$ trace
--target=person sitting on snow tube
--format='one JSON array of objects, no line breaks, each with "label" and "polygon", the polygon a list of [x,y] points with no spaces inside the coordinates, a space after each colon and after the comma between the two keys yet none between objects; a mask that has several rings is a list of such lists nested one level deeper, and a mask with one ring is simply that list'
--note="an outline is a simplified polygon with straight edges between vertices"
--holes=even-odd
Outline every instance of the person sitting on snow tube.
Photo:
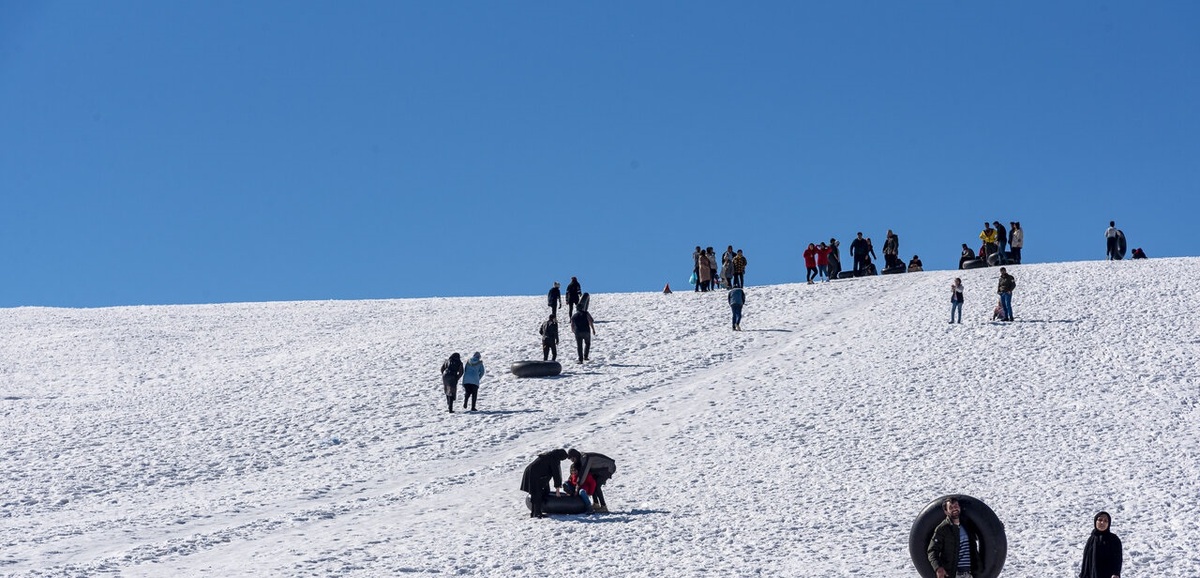
[{"label": "person sitting on snow tube", "polygon": [[588,511],[592,511],[593,505],[592,498],[595,494],[597,484],[594,477],[589,473],[584,477],[582,482],[579,481],[579,467],[573,463],[570,467],[570,474],[568,479],[563,488],[565,493],[572,496],[577,496],[583,501],[586,506]]}]

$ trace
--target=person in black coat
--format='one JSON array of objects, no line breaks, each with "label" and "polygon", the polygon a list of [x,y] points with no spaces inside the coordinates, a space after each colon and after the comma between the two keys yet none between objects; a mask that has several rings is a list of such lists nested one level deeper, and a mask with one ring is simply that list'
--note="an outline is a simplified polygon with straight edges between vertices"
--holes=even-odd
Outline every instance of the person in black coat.
[{"label": "person in black coat", "polygon": [[580,302],[581,295],[582,293],[580,284],[576,277],[572,276],[570,281],[567,286],[567,293],[566,298],[568,306],[568,319],[574,313],[574,309]]},{"label": "person in black coat", "polygon": [[549,494],[549,482],[553,479],[556,495],[561,494],[562,482],[562,476],[560,462],[568,458],[568,452],[563,449],[557,449],[539,455],[533,462],[526,467],[521,482],[520,490],[530,494],[531,504],[531,517],[542,518],[546,516],[542,510],[544,502]]},{"label": "person in black coat", "polygon": [[614,474],[616,469],[615,460],[605,455],[593,452],[581,452],[575,449],[567,451],[568,458],[579,469],[579,480],[591,475],[597,484],[593,495],[594,505],[593,510],[599,512],[608,512],[602,488],[606,481]]},{"label": "person in black coat", "polygon": [[458,382],[464,372],[464,366],[459,355],[456,351],[445,361],[441,367],[441,372],[445,395],[447,399],[450,414],[454,412],[453,408],[456,395]]},{"label": "person in black coat", "polygon": [[1107,512],[1101,511],[1094,516],[1094,528],[1085,546],[1080,578],[1119,578],[1121,572],[1123,558],[1121,541],[1117,536],[1109,531],[1111,521],[1111,517]]},{"label": "person in black coat", "polygon": [[864,239],[861,232],[858,232],[856,238],[851,242],[850,249],[850,253],[853,260],[853,270],[857,272],[861,269],[864,269],[868,260],[868,241]]},{"label": "person in black coat", "polygon": [[557,313],[557,309],[561,306],[562,300],[559,282],[554,282],[553,287],[548,292],[547,298],[549,307],[552,309],[551,315],[556,317]]}]

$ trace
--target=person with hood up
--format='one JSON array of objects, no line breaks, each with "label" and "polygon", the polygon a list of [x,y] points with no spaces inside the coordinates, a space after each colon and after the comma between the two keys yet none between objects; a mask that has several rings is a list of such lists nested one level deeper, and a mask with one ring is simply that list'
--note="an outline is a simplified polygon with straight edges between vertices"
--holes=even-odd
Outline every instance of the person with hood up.
[{"label": "person with hood up", "polygon": [[1107,512],[1101,511],[1094,516],[1094,526],[1085,546],[1079,578],[1119,578],[1122,569],[1123,557],[1121,541],[1118,536],[1110,532],[1111,517]]},{"label": "person with hood up", "polygon": [[445,395],[447,400],[449,412],[453,413],[454,404],[456,397],[458,380],[462,377],[464,369],[459,353],[455,352],[444,362],[441,368],[441,372]]},{"label": "person with hood up", "polygon": [[555,495],[561,495],[562,477],[560,462],[568,458],[567,451],[560,448],[541,454],[525,468],[520,487],[520,490],[530,494],[531,502],[531,518],[543,518],[547,516],[542,511],[545,500],[549,494],[549,484],[552,479],[554,481]]},{"label": "person with hood up", "polygon": [[465,391],[463,408],[467,409],[469,399],[470,405],[470,411],[476,411],[476,404],[479,385],[485,371],[480,352],[475,352],[465,365],[462,377],[462,383]]}]

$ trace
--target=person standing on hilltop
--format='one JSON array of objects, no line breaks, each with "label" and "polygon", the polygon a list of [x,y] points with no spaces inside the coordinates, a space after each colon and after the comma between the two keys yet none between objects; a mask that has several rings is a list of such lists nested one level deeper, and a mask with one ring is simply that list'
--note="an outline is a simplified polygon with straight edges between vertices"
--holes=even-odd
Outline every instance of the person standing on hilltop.
[{"label": "person standing on hilltop", "polygon": [[744,287],[744,276],[747,265],[747,260],[741,249],[738,249],[733,259],[733,287]]}]

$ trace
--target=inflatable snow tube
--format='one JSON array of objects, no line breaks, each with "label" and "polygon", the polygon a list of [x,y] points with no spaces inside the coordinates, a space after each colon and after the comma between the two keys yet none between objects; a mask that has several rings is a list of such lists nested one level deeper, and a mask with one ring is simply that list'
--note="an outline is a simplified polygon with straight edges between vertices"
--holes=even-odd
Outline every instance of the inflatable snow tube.
[{"label": "inflatable snow tube", "polygon": [[561,374],[562,368],[561,364],[556,361],[520,361],[512,364],[510,368],[511,372],[518,377],[543,377],[556,376]]},{"label": "inflatable snow tube", "polygon": [[906,265],[898,265],[881,270],[883,275],[888,275],[902,273],[906,272]]},{"label": "inflatable snow tube", "polygon": [[979,571],[974,574],[975,578],[996,578],[1000,573],[1006,558],[1007,550],[1007,540],[1003,524],[987,505],[975,498],[964,495],[947,495],[938,498],[927,505],[916,518],[910,531],[909,542],[910,556],[919,574],[924,578],[936,578],[936,572],[929,562],[927,556],[927,548],[936,528],[946,517],[941,506],[946,499],[952,497],[957,499],[961,507],[960,520],[978,533],[980,557]]},{"label": "inflatable snow tube", "polygon": [[974,259],[965,261],[962,265],[962,269],[973,269],[986,267],[988,266],[986,261],[982,259]]},{"label": "inflatable snow tube", "polygon": [[840,271],[837,275],[837,279],[850,279],[856,277],[855,271],[851,270],[844,271]]},{"label": "inflatable snow tube", "polygon": [[1127,250],[1127,241],[1124,234],[1121,230],[1117,230],[1117,252],[1116,259],[1121,260],[1126,256]]},{"label": "inflatable snow tube", "polygon": [[[557,496],[551,494],[546,497],[542,507],[542,512],[546,514],[566,514],[570,515],[587,513],[588,507],[580,497],[567,495]],[[532,512],[532,498],[528,495],[525,500],[526,507]]]}]

